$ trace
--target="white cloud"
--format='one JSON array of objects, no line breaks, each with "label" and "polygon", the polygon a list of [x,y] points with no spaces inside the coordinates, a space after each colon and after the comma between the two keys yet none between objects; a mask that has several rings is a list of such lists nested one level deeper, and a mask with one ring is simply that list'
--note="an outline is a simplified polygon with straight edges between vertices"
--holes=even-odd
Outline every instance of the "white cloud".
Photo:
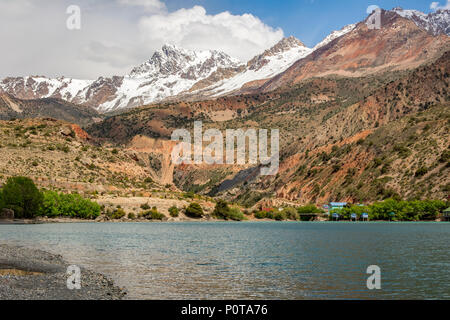
[{"label": "white cloud", "polygon": [[135,66],[150,58],[154,51],[161,48],[164,43],[171,43],[190,49],[214,49],[221,50],[244,61],[263,51],[278,41],[283,35],[282,29],[273,29],[251,14],[235,15],[225,12],[209,16],[201,6],[169,12],[161,0],[76,0],[81,9],[81,30],[67,30],[66,25],[66,9],[74,0],[0,0],[0,42],[2,46],[0,53],[0,78],[8,76],[43,75],[53,77],[61,76],[94,79],[100,76],[122,75],[127,73]]},{"label": "white cloud", "polygon": [[118,0],[118,3],[122,5],[134,6],[143,7],[146,12],[155,13],[159,13],[168,11],[164,3],[158,0]]},{"label": "white cloud", "polygon": [[441,6],[439,2],[432,2],[430,6],[430,9],[435,10],[450,10],[450,0],[447,0],[447,3],[445,5]]},{"label": "white cloud", "polygon": [[155,15],[142,18],[139,23],[143,41],[149,43],[159,46],[166,42],[190,49],[217,49],[225,52],[244,61],[246,61],[274,44],[283,37],[283,31],[280,29],[275,29],[265,24],[258,18],[250,14],[234,15],[228,12],[224,12],[214,15],[208,15],[203,7],[195,5],[192,9],[181,9],[171,13]]}]

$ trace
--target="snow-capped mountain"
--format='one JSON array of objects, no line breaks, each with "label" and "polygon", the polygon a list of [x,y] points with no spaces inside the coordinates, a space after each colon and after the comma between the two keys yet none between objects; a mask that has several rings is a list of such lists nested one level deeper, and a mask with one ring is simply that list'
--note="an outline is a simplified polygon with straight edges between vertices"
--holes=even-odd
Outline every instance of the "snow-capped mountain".
[{"label": "snow-capped mountain", "polygon": [[80,80],[64,78],[54,79],[42,77],[29,77],[5,78],[0,83],[0,89],[21,99],[30,99],[51,97],[63,99],[72,102],[91,106],[100,111],[105,112],[128,108],[176,97],[180,94],[195,91],[196,87],[205,88],[205,85],[201,86],[202,82],[208,83],[206,91],[209,95],[223,95],[239,89],[248,82],[270,78],[284,71],[296,61],[311,53],[312,49],[305,47],[297,38],[289,37],[281,40],[271,48],[244,64],[222,52],[213,50],[199,51],[186,50],[172,45],[164,45],[161,50],[156,51],[149,60],[132,69],[128,76],[100,77],[96,80]]},{"label": "snow-capped mountain", "polygon": [[217,82],[202,91],[203,94],[218,96],[232,92],[239,89],[244,85],[253,81],[264,80],[271,78],[284,71],[288,68],[295,62],[311,53],[313,50],[307,47],[299,40],[292,36],[283,39],[269,49],[251,59],[244,68],[230,77]]},{"label": "snow-capped mountain", "polygon": [[416,23],[417,26],[429,32],[434,35],[445,34],[450,36],[450,10],[437,10],[436,12],[432,12],[428,14],[415,10],[405,10],[401,7],[397,7],[391,10],[403,17],[411,20]]},{"label": "snow-capped mountain", "polygon": [[[308,48],[300,41],[293,37],[284,38],[272,47],[244,64],[222,52],[212,50],[198,51],[186,50],[173,45],[164,45],[161,50],[156,51],[149,60],[134,68],[126,76],[100,77],[96,80],[84,80],[65,78],[52,79],[41,76],[6,78],[0,81],[0,90],[21,99],[58,98],[93,107],[99,111],[106,112],[172,99],[213,97],[232,94],[243,88],[248,89],[256,88],[272,78],[283,73],[300,60],[309,57],[311,53],[344,36],[357,28],[358,24],[350,24],[338,31],[334,31],[313,48]],[[441,10],[428,14],[413,10],[405,10],[398,7],[388,11],[391,15],[395,13],[414,22],[418,27],[433,35],[450,34],[450,24],[449,10]]]},{"label": "snow-capped mountain", "polygon": [[351,24],[344,27],[340,30],[334,31],[331,33],[320,42],[313,48],[313,50],[317,50],[317,49],[322,47],[326,45],[332,41],[352,31],[356,26],[356,24]]},{"label": "snow-capped mountain", "polygon": [[225,53],[213,50],[199,51],[186,50],[172,45],[165,45],[161,50],[157,51],[153,54],[152,58],[132,70],[130,74],[123,77],[120,84],[116,88],[114,94],[111,99],[102,103],[99,107],[99,111],[108,111],[160,101],[178,94],[189,89],[197,82],[209,76],[220,68],[231,68],[239,66],[241,63],[236,59],[232,58]]},{"label": "snow-capped mountain", "polygon": [[84,91],[94,82],[91,80],[85,80],[66,78],[62,77],[56,79],[52,79],[41,76],[29,76],[27,77],[10,77],[3,79],[0,83],[0,91],[2,90],[18,98],[25,99],[34,99],[56,97],[69,101],[75,100],[77,96],[82,96]]},{"label": "snow-capped mountain", "polygon": [[178,76],[183,79],[197,80],[208,76],[218,68],[234,67],[242,63],[239,60],[232,58],[226,54],[215,50],[197,51],[186,50],[173,45],[164,45],[161,50],[157,51],[153,54],[152,58],[132,70],[128,77],[133,78],[152,78],[164,76]]},{"label": "snow-capped mountain", "polygon": [[197,82],[209,76],[219,68],[232,68],[242,65],[239,61],[222,52],[213,50],[197,51],[186,50],[172,45],[164,45],[161,50],[156,51],[150,59],[132,70],[127,76],[100,77],[96,80],[80,80],[64,78],[54,79],[42,77],[29,77],[5,78],[0,83],[0,89],[18,98],[25,99],[45,98],[49,97],[60,98],[71,102],[88,105],[94,107],[98,110],[104,112],[160,101],[178,94],[189,89]]}]

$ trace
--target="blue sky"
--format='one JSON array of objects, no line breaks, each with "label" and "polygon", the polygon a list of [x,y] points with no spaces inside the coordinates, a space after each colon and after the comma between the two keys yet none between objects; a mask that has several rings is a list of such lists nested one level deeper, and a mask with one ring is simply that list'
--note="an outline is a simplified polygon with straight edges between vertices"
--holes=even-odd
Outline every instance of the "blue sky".
[{"label": "blue sky", "polygon": [[[201,5],[207,10],[208,14],[216,14],[225,11],[229,11],[233,14],[239,14],[250,13],[258,17],[265,23],[275,28],[282,28],[286,36],[293,35],[301,40],[308,46],[313,46],[319,42],[332,31],[339,29],[345,25],[363,20],[367,16],[366,10],[369,5],[377,5],[384,9],[391,9],[397,6],[407,9],[415,9],[426,13],[430,12],[430,5],[432,1],[416,0],[372,0],[370,1],[360,0],[259,0],[166,0],[165,3],[170,12],[183,7],[191,7],[195,5]],[[445,4],[445,0],[441,0],[441,4]]]}]

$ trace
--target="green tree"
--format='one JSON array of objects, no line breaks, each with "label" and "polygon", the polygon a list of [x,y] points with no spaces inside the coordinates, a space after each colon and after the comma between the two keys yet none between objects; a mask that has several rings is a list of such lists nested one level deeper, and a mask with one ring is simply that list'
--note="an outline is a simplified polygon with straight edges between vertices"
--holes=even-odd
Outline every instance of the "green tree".
[{"label": "green tree", "polygon": [[230,209],[226,218],[228,220],[230,220],[241,221],[246,219],[242,211],[237,207],[230,207]]},{"label": "green tree", "polygon": [[214,217],[221,219],[225,219],[229,216],[230,212],[230,208],[227,203],[226,201],[219,199],[216,204],[215,208],[212,214],[213,214]]},{"label": "green tree", "polygon": [[3,196],[4,206],[15,211],[15,217],[20,218],[32,218],[37,215],[43,201],[43,197],[41,193],[30,178],[24,177],[11,177],[7,179],[2,192]]},{"label": "green tree", "polygon": [[299,219],[299,215],[296,209],[292,207],[287,207],[285,208],[284,208],[282,212],[283,212],[287,219],[292,220],[297,220]]},{"label": "green tree", "polygon": [[174,217],[178,217],[179,215],[179,209],[175,206],[173,206],[168,209],[170,216]]},{"label": "green tree", "polygon": [[257,219],[263,219],[267,218],[267,215],[265,211],[258,211],[254,213],[254,217]]},{"label": "green tree", "polygon": [[203,210],[201,206],[197,203],[193,202],[195,203],[192,203],[186,208],[185,213],[188,216],[194,218],[199,218],[203,216]]},{"label": "green tree", "polygon": [[240,209],[236,207],[229,207],[227,202],[223,200],[219,199],[216,204],[215,208],[213,212],[213,216],[220,219],[231,220],[240,221],[246,219],[244,215]]},{"label": "green tree", "polygon": [[43,202],[39,214],[43,216],[52,217],[58,217],[56,216],[89,219],[94,219],[99,216],[101,212],[101,208],[99,204],[88,199],[83,198],[81,195],[75,193],[71,194],[58,193],[53,191],[46,191],[43,192]]},{"label": "green tree", "polygon": [[5,203],[3,197],[3,193],[1,189],[0,190],[0,210],[4,208],[5,207]]},{"label": "green tree", "polygon": [[287,219],[287,218],[286,214],[282,211],[279,211],[274,214],[274,219],[278,221],[282,221]]},{"label": "green tree", "polygon": [[300,214],[305,213],[323,213],[323,210],[322,210],[318,208],[313,204],[307,204],[309,205],[302,206],[297,208],[297,212]]}]

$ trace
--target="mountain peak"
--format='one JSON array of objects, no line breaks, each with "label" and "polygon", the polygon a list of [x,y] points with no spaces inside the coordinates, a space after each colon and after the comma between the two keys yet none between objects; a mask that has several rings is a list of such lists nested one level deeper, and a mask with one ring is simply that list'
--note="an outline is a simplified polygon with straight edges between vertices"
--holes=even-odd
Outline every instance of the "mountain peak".
[{"label": "mountain peak", "polygon": [[406,10],[400,7],[395,7],[390,11],[395,13],[404,18],[408,19],[412,21],[420,28],[425,30],[434,36],[443,34],[450,35],[450,10],[446,9],[442,9],[426,14],[420,11],[416,10]]},{"label": "mountain peak", "polygon": [[219,67],[229,67],[238,65],[240,62],[223,52],[215,50],[201,50],[195,51],[179,47],[173,44],[164,44],[161,49],[156,51],[151,58],[139,66],[134,68],[128,76],[132,78],[150,78],[189,73],[191,77],[197,78],[202,77]]},{"label": "mountain peak", "polygon": [[268,55],[273,55],[275,54],[284,52],[294,48],[305,47],[306,47],[301,41],[293,36],[288,36],[290,37],[285,37],[283,38],[277,43],[269,49],[265,51],[263,55],[267,56]]},{"label": "mountain peak", "polygon": [[278,42],[275,46],[295,47],[298,46],[305,46],[300,40],[295,37],[291,35],[292,36],[286,37],[285,37]]}]

